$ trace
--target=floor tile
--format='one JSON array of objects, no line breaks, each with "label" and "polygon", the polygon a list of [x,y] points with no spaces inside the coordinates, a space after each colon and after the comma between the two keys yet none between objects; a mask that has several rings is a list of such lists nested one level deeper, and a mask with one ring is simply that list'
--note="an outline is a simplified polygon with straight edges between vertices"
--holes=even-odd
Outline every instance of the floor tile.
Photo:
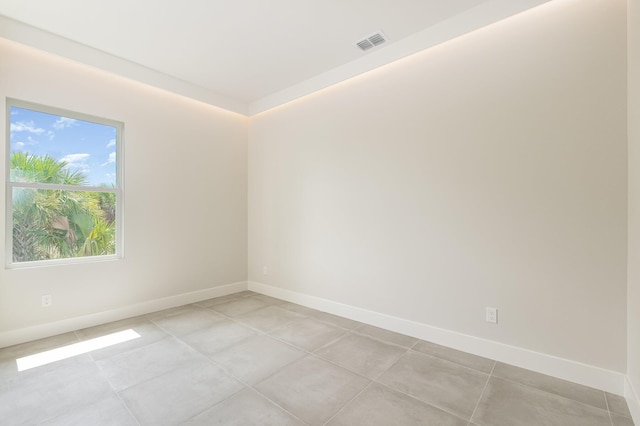
[{"label": "floor tile", "polygon": [[634,426],[634,423],[632,419],[627,417],[621,416],[617,414],[613,413],[611,413],[611,417],[613,426]]},{"label": "floor tile", "polygon": [[229,317],[235,318],[236,317],[261,308],[271,305],[271,303],[257,298],[253,296],[250,296],[211,306],[210,309],[223,314]]},{"label": "floor tile", "polygon": [[241,390],[243,386],[225,373],[218,367],[209,362],[199,362],[175,370],[127,389],[119,393],[125,403],[141,425],[175,425],[187,420]]},{"label": "floor tile", "polygon": [[369,325],[364,324],[353,330],[357,333],[366,335],[385,342],[408,348],[412,347],[419,339],[404,335]]},{"label": "floor tile", "polygon": [[[15,425],[33,425],[59,416],[70,411],[79,410],[86,406],[98,402],[113,393],[106,379],[102,378],[97,367],[90,357],[85,355],[74,359],[42,374],[30,376],[14,381],[11,386],[0,389],[0,419],[1,423]],[[11,419],[10,423],[6,423],[7,419]]]},{"label": "floor tile", "polygon": [[168,337],[155,343],[129,351],[98,361],[98,365],[114,390],[119,391],[191,363],[206,360],[204,356],[180,341],[172,337]]},{"label": "floor tile", "polygon": [[567,398],[499,378],[493,376],[489,381],[472,421],[481,426],[528,426],[533,425],[566,426],[605,426],[611,424],[608,412]]},{"label": "floor tile", "polygon": [[253,297],[259,300],[261,300],[269,304],[270,305],[279,305],[287,302],[280,299],[265,295],[256,293],[254,293]]},{"label": "floor tile", "polygon": [[239,426],[253,425],[256,426],[269,425],[276,426],[303,426],[303,423],[252,390],[246,389],[227,399],[222,402],[184,423],[184,426],[203,426],[216,425]]},{"label": "floor tile", "polygon": [[144,320],[151,321],[176,315],[190,312],[203,308],[192,304],[187,304],[189,305],[184,305],[166,309],[146,314],[139,317],[139,318]]},{"label": "floor tile", "polygon": [[312,316],[318,312],[316,310],[297,304],[289,302],[283,302],[277,305],[283,309],[285,309],[306,316]]},{"label": "floor tile", "polygon": [[72,375],[84,373],[89,374],[92,372],[100,372],[89,354],[82,354],[21,371],[18,371],[15,366],[15,373],[3,378],[0,381],[0,393],[12,391],[16,388],[34,385],[50,380],[67,375]]},{"label": "floor tile", "polygon": [[369,381],[347,370],[312,356],[308,356],[281,370],[256,386],[257,390],[282,407],[307,423],[314,425],[324,424],[328,420],[349,401],[365,388]]},{"label": "floor tile", "polygon": [[195,303],[195,305],[203,307],[210,307],[219,304],[224,303],[235,300],[252,295],[256,295],[256,293],[249,291],[243,291],[235,293],[215,298],[209,299]]},{"label": "floor tile", "polygon": [[310,315],[316,319],[348,330],[352,330],[362,325],[362,323],[345,318],[335,315],[324,312],[319,311],[315,311]]},{"label": "floor tile", "polygon": [[626,399],[622,396],[612,394],[607,392],[605,395],[607,402],[608,409],[613,413],[626,417],[631,418],[631,415],[627,403]]},{"label": "floor tile", "polygon": [[469,419],[487,381],[488,375],[452,362],[410,350],[402,358],[380,377],[378,381],[392,388],[418,398],[422,401],[440,408],[466,419]]},{"label": "floor tile", "polygon": [[332,342],[348,332],[343,329],[308,317],[304,317],[271,331],[271,335],[296,346],[308,351],[313,351],[318,348]]},{"label": "floor tile", "polygon": [[487,373],[487,374],[491,372],[494,365],[495,361],[475,355],[425,341],[420,341],[412,348],[416,351],[440,358],[471,368]]},{"label": "floor tile", "polygon": [[336,416],[328,425],[333,426],[351,426],[355,425],[380,426],[398,425],[409,426],[429,425],[450,426],[467,426],[467,421],[396,391],[390,389],[380,384],[374,383],[361,394]]},{"label": "floor tile", "polygon": [[233,376],[248,384],[255,384],[269,376],[280,369],[305,355],[305,353],[291,346],[264,335],[256,335],[211,356],[211,358]]},{"label": "floor tile", "polygon": [[272,330],[302,317],[300,315],[293,312],[282,309],[276,306],[268,306],[247,313],[239,316],[235,317],[236,320],[246,325],[264,332],[268,332]]},{"label": "floor tile", "polygon": [[591,388],[535,372],[506,364],[497,362],[493,372],[493,376],[513,381],[545,391],[581,402],[599,408],[606,410],[607,408],[604,392],[596,389]]},{"label": "floor tile", "polygon": [[349,333],[333,343],[316,351],[315,354],[371,379],[374,379],[386,370],[405,353],[407,349],[357,334]]},{"label": "floor tile", "polygon": [[214,323],[225,319],[225,317],[211,310],[205,309],[195,309],[190,311],[167,317],[157,319],[153,321],[156,325],[176,336],[188,334],[203,329],[207,329]]},{"label": "floor tile", "polygon": [[43,426],[85,426],[89,425],[94,426],[137,426],[138,422],[133,417],[119,398],[113,394],[93,404],[88,405],[76,410],[73,410],[41,424]]},{"label": "floor tile", "polygon": [[226,319],[221,321],[213,323],[209,328],[200,330],[180,337],[178,338],[205,355],[212,355],[256,334],[257,332],[239,323]]}]

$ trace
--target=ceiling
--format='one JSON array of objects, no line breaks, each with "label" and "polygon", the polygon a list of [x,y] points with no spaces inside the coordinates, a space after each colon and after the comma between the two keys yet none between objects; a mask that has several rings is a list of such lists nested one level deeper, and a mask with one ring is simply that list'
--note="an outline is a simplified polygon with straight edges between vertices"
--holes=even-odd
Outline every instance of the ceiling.
[{"label": "ceiling", "polygon": [[[262,0],[0,0],[0,36],[194,98],[241,114],[252,115],[369,70],[544,3],[548,0]],[[385,43],[364,53],[356,47],[356,42],[381,30],[389,40]]]}]

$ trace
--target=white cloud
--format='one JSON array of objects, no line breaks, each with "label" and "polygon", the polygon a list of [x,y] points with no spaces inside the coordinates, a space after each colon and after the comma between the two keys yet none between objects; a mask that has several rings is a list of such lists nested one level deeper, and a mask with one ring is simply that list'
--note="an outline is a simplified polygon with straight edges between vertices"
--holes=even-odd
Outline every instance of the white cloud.
[{"label": "white cloud", "polygon": [[75,119],[65,117],[61,117],[56,120],[56,121],[52,126],[57,130],[62,130],[62,129],[70,127],[76,124],[77,120]]},{"label": "white cloud", "polygon": [[38,142],[33,140],[30,136],[25,140],[21,140],[13,141],[13,135],[12,137],[12,142],[10,143],[12,151],[13,150],[28,150],[30,146],[38,146],[39,144]]},{"label": "white cloud", "polygon": [[37,134],[41,134],[45,132],[45,129],[35,127],[33,120],[28,122],[21,122],[11,123],[10,128],[10,132],[27,132]]},{"label": "white cloud", "polygon": [[70,154],[60,159],[63,161],[70,163],[79,161],[83,161],[90,157],[90,154],[86,153],[78,153],[74,154]]},{"label": "white cloud", "polygon": [[116,139],[111,139],[106,146],[106,148],[108,148],[112,147],[116,145]]},{"label": "white cloud", "polygon": [[89,172],[91,170],[89,166],[86,161],[91,155],[87,153],[77,153],[75,154],[70,154],[61,158],[60,161],[63,161],[67,163],[66,168],[73,168],[85,173]]},{"label": "white cloud", "polygon": [[105,163],[101,164],[101,166],[105,166],[116,161],[116,152],[111,152],[109,155],[108,159]]}]

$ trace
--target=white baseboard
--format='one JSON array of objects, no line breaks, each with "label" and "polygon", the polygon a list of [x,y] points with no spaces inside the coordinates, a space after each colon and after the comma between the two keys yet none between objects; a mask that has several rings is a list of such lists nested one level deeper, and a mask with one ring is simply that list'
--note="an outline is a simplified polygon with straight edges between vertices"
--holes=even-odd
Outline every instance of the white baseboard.
[{"label": "white baseboard", "polygon": [[636,389],[627,375],[625,382],[625,390],[624,395],[627,401],[628,406],[633,420],[636,425],[640,425],[640,394],[636,393]]},{"label": "white baseboard", "polygon": [[372,311],[256,282],[248,281],[248,289],[260,293],[305,306],[410,336],[499,361],[619,395],[625,394],[625,374],[578,362],[501,343],[432,326],[425,324]]},{"label": "white baseboard", "polygon": [[80,329],[149,313],[226,295],[246,290],[249,284],[244,281],[196,291],[143,302],[115,309],[62,320],[54,322],[32,326],[0,333],[0,348],[48,337]]}]

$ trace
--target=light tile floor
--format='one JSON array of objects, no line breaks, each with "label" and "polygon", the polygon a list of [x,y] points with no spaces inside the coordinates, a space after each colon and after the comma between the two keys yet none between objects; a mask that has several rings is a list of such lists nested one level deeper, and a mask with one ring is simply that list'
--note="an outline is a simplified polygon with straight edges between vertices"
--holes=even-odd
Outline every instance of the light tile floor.
[{"label": "light tile floor", "polygon": [[[86,329],[0,350],[0,425],[124,425],[385,425],[420,425],[483,426],[488,425],[633,426],[626,403],[622,397],[511,366],[248,291]],[[18,373],[16,358],[127,329],[135,330],[141,338]]]}]

